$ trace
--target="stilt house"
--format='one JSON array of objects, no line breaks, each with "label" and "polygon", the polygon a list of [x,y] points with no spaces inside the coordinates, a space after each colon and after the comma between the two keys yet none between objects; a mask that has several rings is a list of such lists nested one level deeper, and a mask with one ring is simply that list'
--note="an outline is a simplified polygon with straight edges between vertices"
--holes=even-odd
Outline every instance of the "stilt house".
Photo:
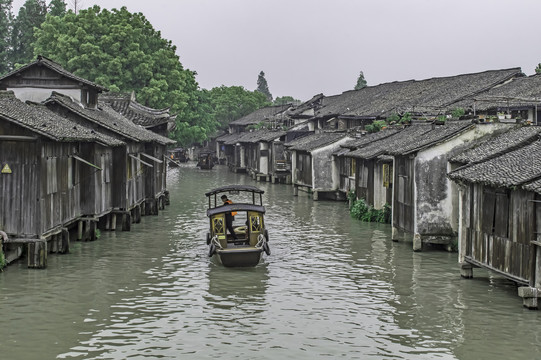
[{"label": "stilt house", "polygon": [[[113,189],[109,178],[113,170],[110,160],[113,150],[125,146],[124,142],[114,137],[95,131],[90,127],[75,123],[51,111],[44,106],[24,103],[17,99],[11,91],[0,91],[0,161],[2,168],[0,178],[0,229],[7,233],[10,241],[5,249],[9,260],[18,257],[22,244],[28,244],[29,254],[28,259],[30,267],[45,267],[47,251],[67,252],[69,248],[69,228],[80,224],[90,216],[94,217],[110,208],[109,197]],[[95,235],[93,231],[87,231],[85,235],[92,239]],[[88,196],[91,190],[93,196]]]},{"label": "stilt house", "polygon": [[55,92],[44,102],[50,109],[76,122],[91,126],[100,131],[123,140],[126,144],[125,148],[114,153],[112,161],[116,165],[113,180],[115,190],[112,195],[114,210],[122,214],[135,210],[134,214],[138,220],[141,211],[145,214],[156,214],[164,205],[167,200],[166,185],[166,167],[167,146],[175,143],[174,141],[136,125],[132,122],[119,114],[106,104],[100,104],[99,109],[90,109],[81,107],[79,103],[62,94]]},{"label": "stilt house", "polygon": [[333,170],[333,158],[332,154],[341,147],[339,146],[352,139],[347,134],[339,132],[323,132],[306,136],[295,140],[285,145],[290,153],[292,165],[292,181],[297,195],[299,189],[307,191],[313,194],[314,200],[327,199],[344,199],[343,195],[338,190],[339,184],[339,180]]},{"label": "stilt house", "polygon": [[446,177],[450,165],[448,159],[456,154],[470,143],[507,125],[503,124],[489,124],[476,126],[469,121],[451,121],[443,125],[432,125],[429,131],[425,131],[415,137],[403,138],[388,151],[394,158],[393,173],[393,196],[392,213],[393,240],[413,237],[413,250],[421,250],[424,244],[441,244],[450,248],[457,240],[458,225],[453,211],[458,198],[456,189]]},{"label": "stilt house", "polygon": [[[509,152],[503,152],[498,156],[489,158],[485,162],[480,159],[451,172],[448,177],[460,185],[459,218],[460,227],[459,240],[459,258],[463,277],[473,276],[472,267],[478,266],[494,271],[524,286],[519,289],[519,295],[524,298],[524,306],[537,308],[539,295],[537,289],[541,288],[541,254],[540,250],[541,240],[541,206],[541,162],[539,156],[541,152],[541,139],[537,136],[534,142]],[[498,141],[492,141],[479,150],[496,149],[499,142],[501,151],[506,147],[505,135]],[[532,137],[522,132],[526,143]],[[514,133],[516,141],[520,133]]]}]

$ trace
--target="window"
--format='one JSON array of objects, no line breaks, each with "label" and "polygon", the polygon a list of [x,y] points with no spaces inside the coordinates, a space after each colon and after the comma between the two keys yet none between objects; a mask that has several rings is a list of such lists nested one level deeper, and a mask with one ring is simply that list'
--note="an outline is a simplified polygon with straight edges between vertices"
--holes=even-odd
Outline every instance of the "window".
[{"label": "window", "polygon": [[502,189],[484,188],[483,193],[483,197],[481,209],[481,228],[484,233],[491,234],[501,237],[506,238],[510,235],[508,234],[509,214],[509,192]]},{"label": "window", "polygon": [[389,164],[383,164],[382,168],[383,172],[383,186],[387,188],[391,187],[393,178],[393,169],[391,165]]}]

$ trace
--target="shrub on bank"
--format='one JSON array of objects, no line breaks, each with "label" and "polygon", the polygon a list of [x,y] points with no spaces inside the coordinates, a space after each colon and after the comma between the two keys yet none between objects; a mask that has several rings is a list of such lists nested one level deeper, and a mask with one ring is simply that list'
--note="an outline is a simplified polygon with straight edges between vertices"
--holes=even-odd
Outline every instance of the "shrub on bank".
[{"label": "shrub on bank", "polygon": [[390,223],[391,217],[391,209],[390,205],[386,204],[384,206],[381,210],[377,210],[372,206],[367,204],[364,199],[359,199],[354,202],[350,210],[350,213],[353,218],[366,222]]}]

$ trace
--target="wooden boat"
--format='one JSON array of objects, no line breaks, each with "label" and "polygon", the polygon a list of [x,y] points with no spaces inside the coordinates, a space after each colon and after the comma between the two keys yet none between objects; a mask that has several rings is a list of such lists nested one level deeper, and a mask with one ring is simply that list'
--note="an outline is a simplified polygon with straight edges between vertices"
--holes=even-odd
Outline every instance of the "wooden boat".
[{"label": "wooden boat", "polygon": [[[207,192],[208,204],[207,215],[210,221],[210,227],[207,236],[207,244],[209,248],[209,257],[216,256],[225,267],[244,267],[255,266],[260,262],[263,252],[270,256],[270,249],[268,243],[268,233],[264,223],[265,208],[262,204],[262,195],[264,191],[249,185],[227,185]],[[228,232],[226,224],[226,214],[236,212],[235,221],[243,225],[233,227],[236,239]],[[225,194],[234,203],[224,204],[221,198]]]},{"label": "wooden boat", "polygon": [[214,152],[210,150],[202,150],[199,154],[197,166],[201,169],[208,169],[208,170],[212,169],[215,163],[214,158]]}]

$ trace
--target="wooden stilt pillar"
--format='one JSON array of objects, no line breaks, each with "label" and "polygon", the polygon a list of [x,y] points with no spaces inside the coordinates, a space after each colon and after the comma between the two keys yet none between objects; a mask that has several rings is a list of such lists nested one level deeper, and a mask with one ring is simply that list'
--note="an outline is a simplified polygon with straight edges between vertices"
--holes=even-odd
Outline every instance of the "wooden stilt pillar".
[{"label": "wooden stilt pillar", "polygon": [[89,240],[91,241],[95,241],[96,239],[96,233],[97,225],[97,221],[87,220],[87,224],[89,236]]},{"label": "wooden stilt pillar", "polygon": [[165,200],[164,196],[160,196],[158,201],[159,205],[159,210],[164,210],[165,208]]},{"label": "wooden stilt pillar", "polygon": [[112,214],[107,214],[105,220],[105,230],[111,230],[111,220]]},{"label": "wooden stilt pillar", "polygon": [[58,239],[57,235],[51,235],[48,241],[49,244],[47,248],[48,248],[48,252],[53,253],[57,253],[58,251]]},{"label": "wooden stilt pillar", "polygon": [[298,190],[299,192],[298,187],[299,186],[294,185],[294,189],[293,194],[294,196],[298,196]]},{"label": "wooden stilt pillar", "polygon": [[27,247],[28,251],[27,253],[28,257],[28,267],[31,268],[42,269],[47,267],[47,241],[44,239],[38,239],[38,240],[30,242]]},{"label": "wooden stilt pillar", "polygon": [[413,251],[422,251],[422,238],[420,234],[416,233],[413,238]]},{"label": "wooden stilt pillar", "polygon": [[83,238],[83,222],[81,219],[78,223],[78,231],[77,240],[81,241]]},{"label": "wooden stilt pillar", "polygon": [[123,213],[122,220],[122,231],[131,231],[131,214],[128,210],[127,212]]},{"label": "wooden stilt pillar", "polygon": [[393,228],[391,230],[391,240],[395,242],[398,242],[400,235],[400,230],[399,230],[393,226]]},{"label": "wooden stilt pillar", "polygon": [[519,287],[518,290],[518,295],[523,298],[523,306],[529,309],[538,309],[539,300],[538,302],[539,297],[541,297],[541,289],[534,288],[534,287],[525,286],[523,287]]},{"label": "wooden stilt pillar", "polygon": [[62,239],[61,242],[61,246],[60,253],[65,254],[69,253],[70,249],[70,234],[68,228],[62,228],[62,232],[61,235]]},{"label": "wooden stilt pillar", "polygon": [[474,266],[468,263],[464,262],[459,264],[460,266],[460,273],[463,278],[473,278],[473,268]]},{"label": "wooden stilt pillar", "polygon": [[138,205],[134,208],[134,222],[136,223],[140,223],[141,221],[141,207],[142,206]]},{"label": "wooden stilt pillar", "polygon": [[115,231],[116,230],[117,222],[117,217],[116,213],[112,213],[114,214],[111,214],[111,220],[110,229],[111,231]]},{"label": "wooden stilt pillar", "polygon": [[170,205],[170,195],[169,191],[165,191],[164,194],[164,202],[166,206],[169,205]]}]

